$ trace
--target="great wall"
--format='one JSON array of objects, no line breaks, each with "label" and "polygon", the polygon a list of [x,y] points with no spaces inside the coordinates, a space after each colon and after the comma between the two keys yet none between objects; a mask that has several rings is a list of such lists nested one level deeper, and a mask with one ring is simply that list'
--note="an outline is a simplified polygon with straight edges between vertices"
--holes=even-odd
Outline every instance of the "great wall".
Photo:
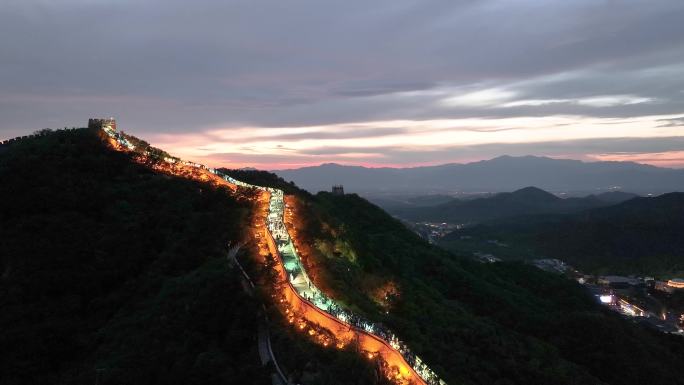
[{"label": "great wall", "polygon": [[[279,302],[284,310],[286,317],[293,326],[303,329],[308,325],[316,325],[309,329],[309,334],[314,335],[319,327],[328,331],[318,340],[323,346],[333,348],[341,348],[351,343],[356,344],[358,351],[370,358],[379,358],[383,363],[385,375],[398,384],[447,385],[438,376],[393,333],[383,326],[369,321],[342,308],[313,284],[305,270],[284,221],[286,205],[283,190],[244,183],[216,170],[197,163],[182,160],[172,157],[164,157],[162,161],[174,166],[195,169],[200,175],[199,180],[208,180],[215,178],[235,191],[239,188],[247,188],[259,191],[264,212],[263,225],[256,236],[265,240],[268,253],[276,258],[275,270],[278,276]],[[109,137],[111,146],[123,151],[139,151],[126,135],[116,130],[116,123],[113,118],[106,119],[90,119],[88,127],[100,129]],[[1,146],[8,146],[23,140],[38,137],[48,132],[41,133],[12,139],[0,142]]]}]

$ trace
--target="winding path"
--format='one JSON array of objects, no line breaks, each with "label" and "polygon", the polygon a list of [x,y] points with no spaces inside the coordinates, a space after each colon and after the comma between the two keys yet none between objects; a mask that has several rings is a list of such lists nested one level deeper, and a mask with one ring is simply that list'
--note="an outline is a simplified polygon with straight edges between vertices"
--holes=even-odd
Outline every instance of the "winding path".
[{"label": "winding path", "polygon": [[354,314],[342,308],[334,301],[317,288],[308,276],[284,222],[285,205],[283,190],[251,185],[209,169],[232,184],[248,188],[255,188],[269,194],[269,209],[266,221],[266,236],[272,253],[278,257],[279,263],[278,270],[281,277],[285,278],[287,283],[285,295],[289,303],[307,318],[332,331],[337,336],[354,336],[359,342],[360,347],[371,356],[379,354],[389,365],[397,368],[400,377],[411,379],[419,383],[429,385],[447,385],[390,330]]},{"label": "winding path", "polygon": [[[275,268],[285,283],[283,296],[294,309],[309,322],[315,323],[330,331],[338,338],[349,341],[354,340],[358,342],[359,346],[369,357],[380,356],[390,367],[395,369],[393,375],[398,380],[407,380],[423,385],[447,385],[439,377],[392,332],[384,327],[342,308],[313,284],[306,272],[285,224],[284,217],[285,211],[284,192],[278,189],[247,184],[215,170],[192,162],[174,160],[170,158],[163,161],[174,164],[181,163],[186,166],[195,167],[215,175],[234,186],[257,189],[268,195],[269,210],[266,219],[265,236],[271,253],[276,256],[279,262]],[[105,133],[121,147],[131,150],[136,149],[125,136],[113,130],[104,129]]]}]

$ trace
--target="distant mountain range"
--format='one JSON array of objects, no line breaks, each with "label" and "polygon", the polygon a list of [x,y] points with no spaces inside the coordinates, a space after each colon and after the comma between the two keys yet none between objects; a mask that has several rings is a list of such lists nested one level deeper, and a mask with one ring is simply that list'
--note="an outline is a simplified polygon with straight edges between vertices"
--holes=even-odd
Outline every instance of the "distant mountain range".
[{"label": "distant mountain range", "polygon": [[[453,199],[449,201],[429,206],[397,207],[391,207],[385,208],[391,213],[403,219],[414,221],[444,222],[453,223],[475,223],[515,216],[524,215],[562,213],[570,213],[610,205],[636,197],[638,195],[621,192],[610,192],[579,198],[560,198],[550,193],[535,187],[528,187],[508,193],[500,193],[493,196],[468,200]],[[422,198],[419,202],[425,202]]]},{"label": "distant mountain range", "polygon": [[457,252],[476,251],[491,253],[499,257],[517,259],[547,257],[560,258],[583,269],[594,271],[652,274],[684,272],[684,238],[681,233],[684,228],[684,193],[669,193],[653,198],[639,197],[611,206],[591,209],[571,214],[553,214],[518,216],[493,221],[460,230],[444,237],[440,242],[443,247]]},{"label": "distant mountain range", "polygon": [[616,188],[642,194],[684,191],[684,170],[663,168],[630,162],[586,162],[574,160],[529,156],[518,157],[502,156],[493,159],[471,163],[409,168],[371,168],[331,164],[288,170],[274,171],[280,176],[312,192],[330,189],[333,184],[343,184],[346,191],[362,193],[390,193],[394,192],[413,193],[493,192],[511,191],[528,186],[536,186],[548,191],[592,192],[605,191]]}]

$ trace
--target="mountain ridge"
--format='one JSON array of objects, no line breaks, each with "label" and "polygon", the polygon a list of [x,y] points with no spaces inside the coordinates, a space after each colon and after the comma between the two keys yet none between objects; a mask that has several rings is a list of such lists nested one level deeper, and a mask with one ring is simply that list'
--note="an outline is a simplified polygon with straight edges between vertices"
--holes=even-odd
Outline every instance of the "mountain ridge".
[{"label": "mountain ridge", "polygon": [[361,193],[402,192],[427,193],[460,191],[465,192],[500,192],[516,190],[528,186],[536,186],[548,191],[565,191],[600,192],[622,190],[645,194],[684,190],[684,170],[658,167],[639,163],[610,161],[587,162],[578,160],[530,156],[517,157],[505,155],[496,158],[468,163],[450,163],[441,165],[404,168],[350,166],[332,163],[287,170],[276,170],[272,172],[312,192],[327,190],[334,184],[343,184],[348,191]]},{"label": "mountain ridge", "polygon": [[[551,213],[503,218],[474,226],[448,235],[440,241],[441,245],[453,251],[461,252],[474,247],[484,247],[484,251],[519,259],[546,257],[559,258],[586,270],[652,274],[684,271],[684,244],[680,236],[680,230],[684,225],[684,193],[675,192],[653,197],[637,197],[617,204],[594,208],[579,212],[562,214]],[[496,240],[509,245],[508,250],[486,247],[487,240]]]},{"label": "mountain ridge", "polygon": [[622,200],[632,198],[633,194],[624,193],[616,195],[612,194],[607,196],[601,194],[582,197],[561,198],[537,187],[529,186],[515,191],[498,193],[491,196],[465,200],[453,200],[431,206],[415,207],[385,207],[389,212],[403,219],[415,222],[427,221],[432,222],[443,222],[455,224],[470,224],[523,215],[571,213],[618,203]]},{"label": "mountain ridge", "polygon": [[[461,162],[450,162],[431,165],[425,165],[402,167],[398,167],[382,166],[374,167],[359,165],[346,164],[335,162],[324,162],[317,165],[283,169],[274,169],[269,171],[275,173],[286,171],[299,170],[324,167],[357,168],[371,170],[385,169],[394,170],[405,170],[429,168],[439,168],[451,166],[462,166],[492,162],[515,160],[533,160],[537,159],[556,160],[572,162],[579,164],[591,164],[596,163],[613,164],[632,165],[650,167],[655,169],[678,170],[678,168],[662,167],[631,161],[586,161],[568,158],[554,158],[545,156],[527,155],[516,156],[504,154],[489,159],[485,159],[469,162],[459,163]],[[245,167],[248,169],[254,169],[251,167]]]}]

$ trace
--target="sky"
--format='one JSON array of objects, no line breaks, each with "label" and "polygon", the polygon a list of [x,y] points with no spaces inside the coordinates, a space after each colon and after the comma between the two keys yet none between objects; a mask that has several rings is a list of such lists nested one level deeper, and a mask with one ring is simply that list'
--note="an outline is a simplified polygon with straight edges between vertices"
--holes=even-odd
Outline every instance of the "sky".
[{"label": "sky", "polygon": [[281,169],[328,163],[400,167],[474,161],[504,155],[532,155],[593,161],[608,160],[632,161],[668,167],[684,168],[684,0],[247,0],[0,0],[0,140],[47,128],[85,126],[89,117],[115,117],[121,129],[183,158],[217,166]]}]

